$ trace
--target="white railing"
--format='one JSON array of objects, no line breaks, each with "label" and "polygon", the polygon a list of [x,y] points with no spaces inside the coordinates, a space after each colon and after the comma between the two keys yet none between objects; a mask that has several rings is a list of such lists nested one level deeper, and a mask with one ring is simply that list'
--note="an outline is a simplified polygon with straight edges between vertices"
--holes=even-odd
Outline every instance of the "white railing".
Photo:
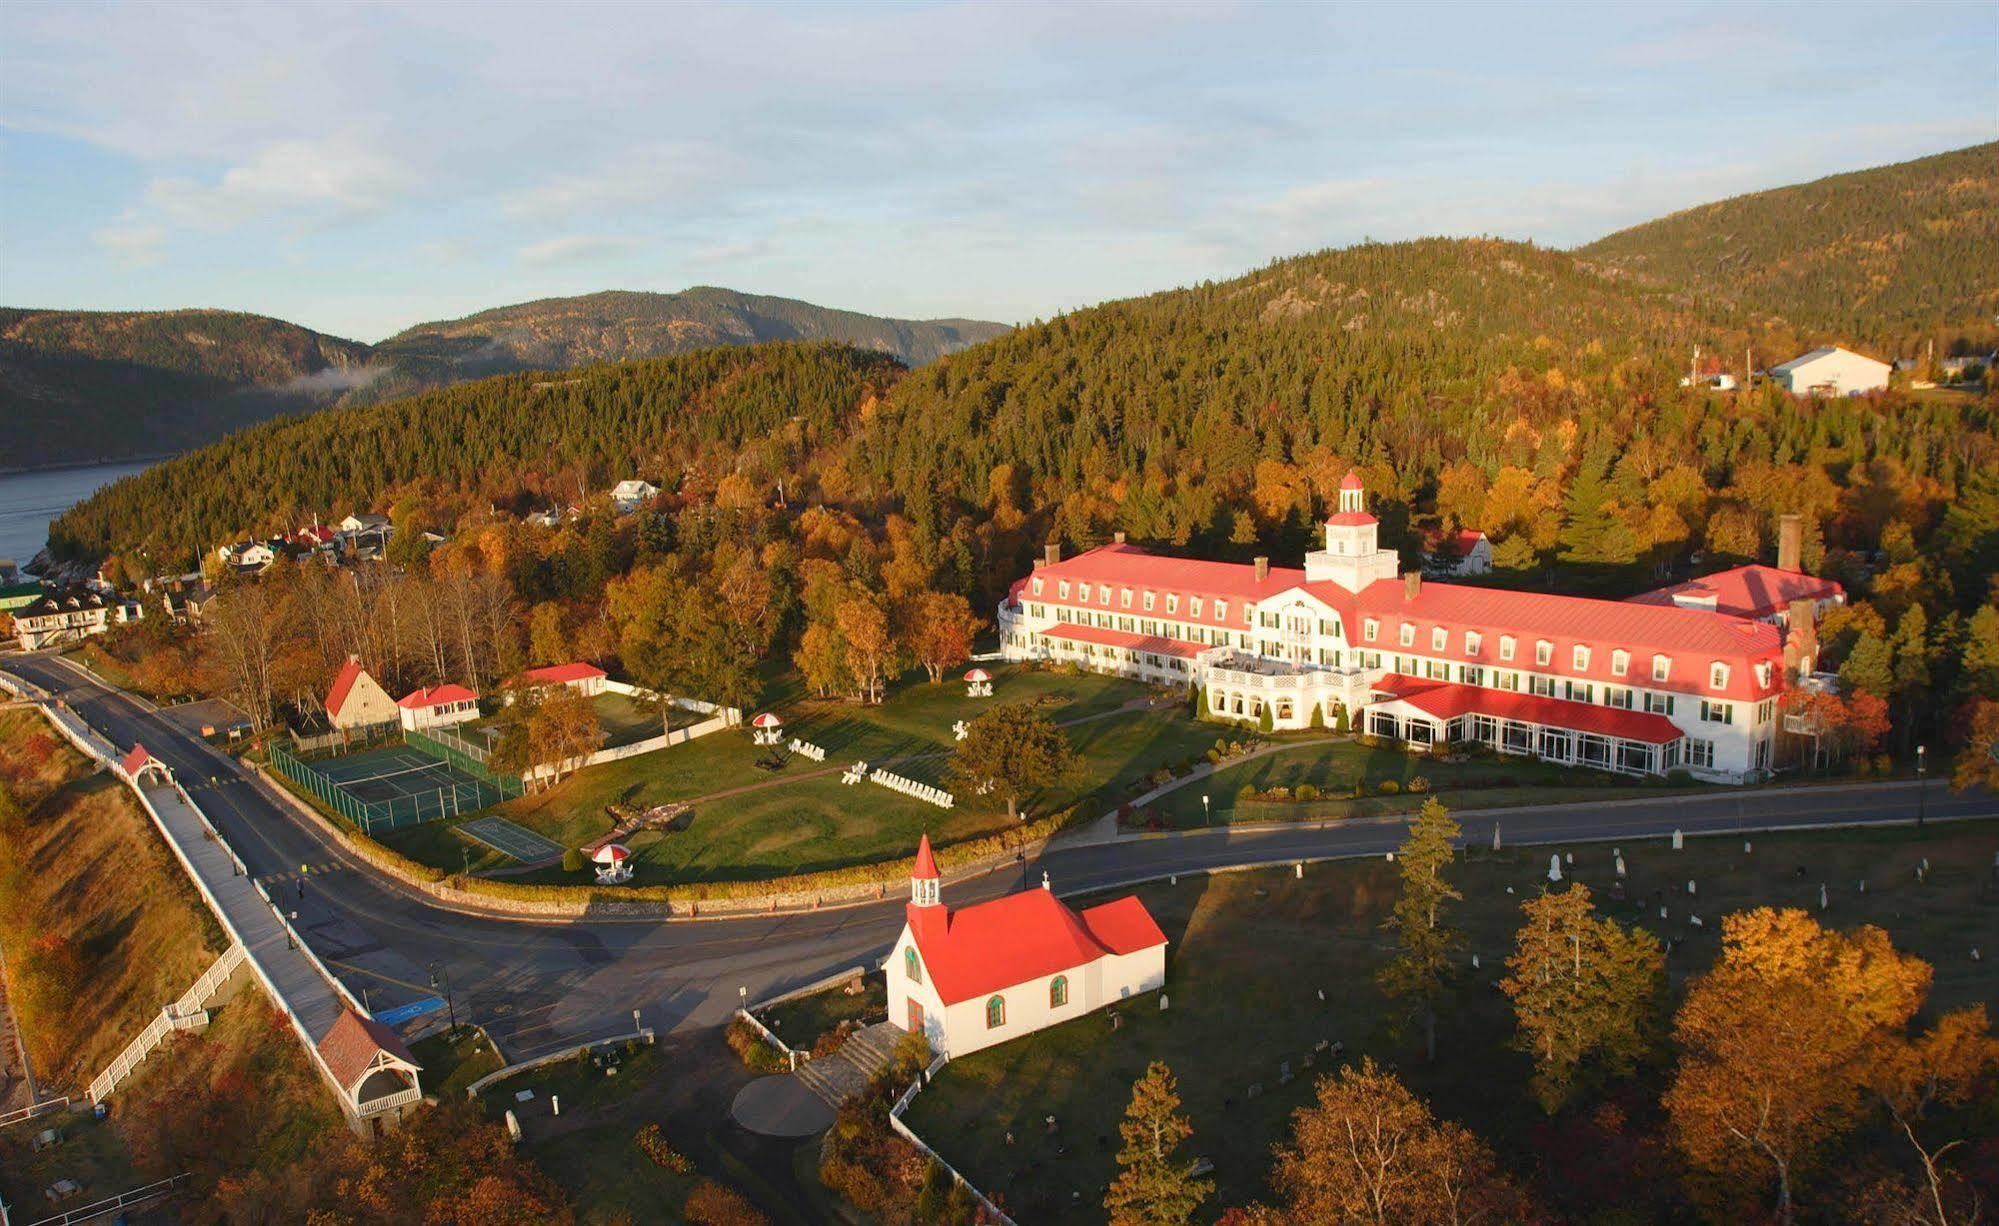
[{"label": "white railing", "polygon": [[369,1099],[356,1104],[356,1115],[364,1118],[390,1111],[417,1101],[423,1096],[419,1088],[413,1086],[394,1093]]},{"label": "white railing", "polygon": [[918,1080],[905,1090],[890,1109],[889,1122],[892,1129],[938,1164],[977,1201],[991,1218],[1004,1226],[1018,1226],[1013,1220],[900,1119],[925,1083],[948,1062],[948,1055],[938,1055]]},{"label": "white railing", "polygon": [[[586,756],[569,769],[573,771],[588,767],[638,756],[703,737],[741,723],[741,710],[700,700],[675,696],[666,701],[678,709],[711,715],[709,719],[626,745],[598,750]],[[656,701],[657,697],[652,692],[620,682],[604,681],[603,691],[621,694],[642,701]],[[522,773],[523,784],[532,784],[556,774],[558,769],[552,764],[541,764]]]},{"label": "white railing", "polygon": [[68,1108],[71,1101],[67,1095],[45,1100],[0,1114],[0,1127],[30,1120],[51,1112]]},{"label": "white railing", "polygon": [[187,1172],[37,1220],[26,1226],[69,1226],[74,1223],[83,1223],[138,1204],[169,1194],[190,1177]]},{"label": "white railing", "polygon": [[232,943],[180,998],[164,1007],[131,1043],[89,1084],[88,1095],[93,1104],[100,1103],[174,1031],[206,1025],[209,1017],[204,1008],[244,960],[246,953],[241,943]]},{"label": "white railing", "polygon": [[800,1063],[810,1059],[809,1052],[802,1053],[792,1048],[764,1024],[746,1009],[739,1008],[736,1012],[736,1017],[746,1022],[752,1027],[769,1043],[788,1058],[791,1069],[795,1071]]}]

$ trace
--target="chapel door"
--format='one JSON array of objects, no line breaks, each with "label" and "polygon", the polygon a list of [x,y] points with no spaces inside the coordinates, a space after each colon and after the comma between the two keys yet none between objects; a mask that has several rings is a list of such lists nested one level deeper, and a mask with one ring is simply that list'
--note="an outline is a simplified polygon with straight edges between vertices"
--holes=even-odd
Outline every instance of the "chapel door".
[{"label": "chapel door", "polygon": [[912,1033],[922,1033],[924,1029],[924,1012],[921,1003],[914,999],[908,999],[908,1031]]}]

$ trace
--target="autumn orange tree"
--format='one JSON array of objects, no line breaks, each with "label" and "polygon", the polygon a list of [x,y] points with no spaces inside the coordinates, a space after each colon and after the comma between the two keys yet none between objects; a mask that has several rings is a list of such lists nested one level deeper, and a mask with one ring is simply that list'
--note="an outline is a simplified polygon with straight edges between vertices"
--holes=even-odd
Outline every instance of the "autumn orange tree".
[{"label": "autumn orange tree", "polygon": [[1435,1118],[1428,1105],[1370,1059],[1317,1081],[1315,1102],[1294,1112],[1292,1140],[1278,1148],[1272,1182],[1282,1199],[1276,1211],[1251,1217],[1288,1223],[1373,1223],[1379,1226],[1455,1226],[1522,1221],[1529,1215],[1521,1191],[1499,1168],[1488,1145],[1461,1125]]},{"label": "autumn orange tree", "polygon": [[1120,1172],[1107,1191],[1104,1202],[1112,1226],[1183,1226],[1213,1190],[1213,1182],[1196,1177],[1196,1161],[1176,1158],[1176,1150],[1194,1133],[1191,1125],[1181,1113],[1176,1081],[1167,1065],[1155,1060],[1133,1087],[1133,1096],[1118,1130],[1124,1143],[1119,1153]]},{"label": "autumn orange tree", "polygon": [[1885,931],[1869,925],[1845,933],[1825,928],[1802,910],[1759,908],[1723,920],[1723,951],[1713,968],[1694,982],[1674,1022],[1674,1038],[1681,1052],[1678,1070],[1663,1099],[1672,1141],[1705,1183],[1698,1191],[1719,1204],[1739,1204],[1761,1190],[1778,1222],[1793,1219],[1799,1186],[1813,1175],[1831,1143],[1883,1106],[1907,1119],[1936,1098],[1954,1096],[1993,1059],[1982,1012],[1948,1015],[1930,1035],[1912,1038],[1907,1031],[1933,979],[1929,964],[1894,949]]},{"label": "autumn orange tree", "polygon": [[933,685],[941,681],[945,670],[969,659],[973,640],[982,624],[963,595],[924,591],[911,596],[903,607],[903,634],[910,653],[926,670]]}]

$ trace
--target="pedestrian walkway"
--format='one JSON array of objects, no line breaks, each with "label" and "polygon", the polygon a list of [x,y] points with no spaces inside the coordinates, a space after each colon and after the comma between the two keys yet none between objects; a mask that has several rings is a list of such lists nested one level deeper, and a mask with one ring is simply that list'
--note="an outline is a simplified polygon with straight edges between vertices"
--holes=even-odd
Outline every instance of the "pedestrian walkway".
[{"label": "pedestrian walkway", "polygon": [[292,933],[278,909],[286,900],[283,890],[275,893],[276,904],[269,900],[221,840],[210,836],[210,828],[176,786],[150,784],[142,789],[143,797],[175,852],[226,929],[243,945],[259,976],[284,1011],[292,1016],[304,1037],[316,1046],[347,1008],[360,1009]]},{"label": "pedestrian walkway", "polygon": [[903,1032],[891,1023],[884,1021],[865,1027],[851,1035],[832,1055],[801,1063],[794,1075],[827,1105],[836,1109],[849,1098],[861,1093],[888,1063]]}]

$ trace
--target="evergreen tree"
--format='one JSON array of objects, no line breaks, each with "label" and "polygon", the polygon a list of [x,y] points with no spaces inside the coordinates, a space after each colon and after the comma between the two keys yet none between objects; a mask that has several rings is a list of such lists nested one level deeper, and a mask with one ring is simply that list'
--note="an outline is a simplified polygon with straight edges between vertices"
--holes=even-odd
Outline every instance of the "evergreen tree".
[{"label": "evergreen tree", "polygon": [[1981,607],[1968,621],[1964,638],[1958,688],[1963,697],[1999,699],[1999,606],[1989,604]]},{"label": "evergreen tree", "polygon": [[1563,519],[1560,537],[1562,559],[1568,562],[1607,565],[1625,565],[1635,560],[1638,551],[1635,537],[1620,515],[1613,490],[1605,475],[1605,457],[1598,455],[1586,459],[1572,481],[1563,506]]},{"label": "evergreen tree", "polygon": [[1437,1006],[1450,987],[1453,953],[1461,943],[1461,934],[1444,924],[1446,906],[1462,897],[1442,875],[1454,858],[1453,840],[1462,832],[1443,804],[1433,796],[1425,801],[1397,855],[1401,889],[1388,925],[1396,932],[1397,954],[1378,972],[1377,982],[1388,998],[1402,1009],[1405,1021],[1420,1024],[1427,1059],[1435,1060]]},{"label": "evergreen tree", "polygon": [[1888,640],[1870,631],[1863,631],[1838,671],[1843,687],[1848,690],[1858,690],[1886,700],[1894,696],[1894,654]]},{"label": "evergreen tree", "polygon": [[1571,1098],[1585,1062],[1594,1062],[1612,1076],[1628,1076],[1656,1042],[1659,999],[1664,985],[1664,956],[1657,939],[1642,929],[1628,929],[1594,914],[1590,890],[1578,881],[1564,891],[1547,893],[1521,904],[1524,917],[1501,989],[1512,999],[1518,1027],[1517,1045],[1536,1062],[1532,1089],[1544,1109],[1552,1114]]},{"label": "evergreen tree", "polygon": [[1153,1061],[1142,1078],[1134,1084],[1132,1097],[1119,1131],[1124,1143],[1118,1155],[1120,1171],[1103,1200],[1112,1226],[1183,1226],[1213,1191],[1213,1182],[1194,1176],[1195,1162],[1177,1160],[1174,1153],[1192,1134],[1192,1126],[1179,1112],[1178,1086],[1167,1064]]}]

